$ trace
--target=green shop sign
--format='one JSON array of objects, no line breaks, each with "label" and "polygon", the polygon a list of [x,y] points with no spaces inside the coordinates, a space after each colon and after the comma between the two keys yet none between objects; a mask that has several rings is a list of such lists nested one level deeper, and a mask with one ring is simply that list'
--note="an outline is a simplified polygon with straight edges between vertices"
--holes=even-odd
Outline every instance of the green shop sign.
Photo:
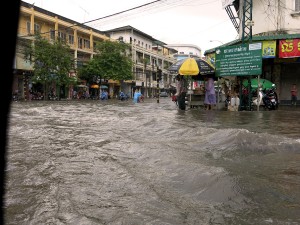
[{"label": "green shop sign", "polygon": [[244,44],[233,46],[225,47],[221,47],[216,49],[216,65],[215,69],[216,73],[216,76],[241,76],[256,75],[260,75],[262,71],[262,43],[252,43],[250,44]]}]

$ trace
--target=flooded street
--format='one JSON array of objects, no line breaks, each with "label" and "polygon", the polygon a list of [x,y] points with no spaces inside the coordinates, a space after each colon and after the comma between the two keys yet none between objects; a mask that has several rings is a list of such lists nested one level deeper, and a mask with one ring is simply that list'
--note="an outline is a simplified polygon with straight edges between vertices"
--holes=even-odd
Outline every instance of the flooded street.
[{"label": "flooded street", "polygon": [[101,224],[110,225],[183,225],[247,224],[260,225],[268,224],[281,225],[300,225],[300,109],[281,108],[276,111],[233,112],[225,111],[206,111],[202,109],[189,109],[180,112],[170,98],[161,98],[159,105],[155,99],[145,99],[144,103],[134,104],[131,100],[122,102],[116,100],[102,101],[47,101],[13,102],[11,108],[8,136],[5,208],[5,225],[38,225],[42,224],[91,225]]}]

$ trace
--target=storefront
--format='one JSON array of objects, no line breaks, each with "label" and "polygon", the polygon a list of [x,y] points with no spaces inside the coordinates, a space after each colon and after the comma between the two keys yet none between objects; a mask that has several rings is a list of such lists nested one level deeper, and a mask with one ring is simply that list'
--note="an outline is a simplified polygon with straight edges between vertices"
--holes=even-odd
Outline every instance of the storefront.
[{"label": "storefront", "polygon": [[[300,88],[300,34],[283,34],[285,35],[263,36],[253,36],[251,43],[262,43],[262,67],[261,74],[254,75],[252,76],[255,77],[258,75],[262,78],[268,79],[269,80],[276,84],[276,92],[277,92],[280,104],[290,104],[290,89],[292,84],[296,84],[297,87]],[[215,49],[207,50],[204,54],[206,59],[213,63],[216,61],[215,52],[217,48],[213,48]],[[218,47],[234,46],[241,44],[241,40],[237,40]],[[238,83],[239,76],[236,76],[232,84]]]}]

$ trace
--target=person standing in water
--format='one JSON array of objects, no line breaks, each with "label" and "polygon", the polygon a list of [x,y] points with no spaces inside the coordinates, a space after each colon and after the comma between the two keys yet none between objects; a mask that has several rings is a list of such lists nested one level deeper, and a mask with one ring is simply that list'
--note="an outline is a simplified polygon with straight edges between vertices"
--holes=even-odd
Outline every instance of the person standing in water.
[{"label": "person standing in water", "polygon": [[186,98],[187,88],[187,83],[185,77],[181,75],[177,75],[176,80],[177,80],[176,95],[178,105],[179,109],[184,110],[186,109],[185,96]]},{"label": "person standing in water", "polygon": [[216,105],[216,95],[214,86],[214,82],[213,78],[208,78],[205,85],[205,98],[204,103],[206,107],[207,110],[211,110],[212,108],[212,106]]}]

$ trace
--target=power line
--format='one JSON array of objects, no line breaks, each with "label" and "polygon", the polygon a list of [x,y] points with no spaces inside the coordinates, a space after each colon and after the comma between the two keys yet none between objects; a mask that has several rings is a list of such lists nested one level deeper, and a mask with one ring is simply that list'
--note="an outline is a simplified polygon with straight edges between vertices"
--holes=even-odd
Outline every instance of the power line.
[{"label": "power line", "polygon": [[[127,12],[144,7],[149,5],[154,4],[158,2],[160,2],[163,0],[156,0],[151,2],[150,2],[142,5],[125,10],[106,16],[95,19],[85,22],[81,23],[77,23],[73,25],[67,27],[66,29],[68,28],[72,28],[72,27],[80,25],[84,25],[88,23],[94,22],[95,21],[100,20],[111,17],[122,14],[123,13]],[[46,34],[54,31],[58,31],[56,30],[51,30],[53,31],[49,31],[41,33],[39,34]],[[25,35],[23,36],[19,36],[22,37],[29,37],[33,35]]]}]

